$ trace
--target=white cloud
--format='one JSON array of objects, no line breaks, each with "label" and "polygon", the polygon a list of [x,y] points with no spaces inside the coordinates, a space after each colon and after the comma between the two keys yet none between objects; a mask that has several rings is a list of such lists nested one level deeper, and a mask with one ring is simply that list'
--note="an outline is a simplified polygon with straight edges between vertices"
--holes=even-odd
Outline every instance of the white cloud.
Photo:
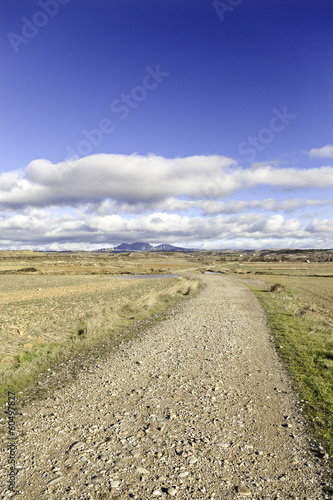
[{"label": "white cloud", "polygon": [[120,205],[148,204],[152,208],[157,204],[162,202],[172,204],[169,210],[186,210],[189,205],[184,198],[190,201],[199,200],[218,200],[226,197],[238,190],[247,189],[263,185],[274,187],[291,188],[317,187],[321,189],[333,186],[333,167],[325,167],[310,169],[281,168],[258,164],[254,167],[246,169],[239,167],[234,160],[221,156],[197,156],[169,159],[155,155],[141,156],[134,154],[129,156],[123,155],[99,154],[75,160],[70,160],[55,164],[45,160],[36,160],[30,163],[25,170],[6,173],[0,176],[0,206],[10,208],[59,206],[92,203],[100,203],[106,200],[114,200]]},{"label": "white cloud", "polygon": [[259,209],[267,211],[282,211],[287,213],[303,207],[312,206],[323,206],[333,204],[333,200],[316,200],[307,198],[303,199],[299,198],[293,198],[280,201],[275,199],[243,201],[232,201],[226,202],[211,200],[200,200],[197,202],[192,202],[187,207],[198,207],[206,214],[210,215],[239,213],[246,210]]},{"label": "white cloud", "polygon": [[[178,196],[185,195],[193,197],[200,197],[202,190],[208,189],[211,182],[211,178],[235,165],[235,160],[221,156],[198,156],[169,159],[154,155],[142,156],[134,154],[129,156],[100,154],[74,160],[69,160],[55,165],[45,159],[35,160],[28,165],[24,172],[16,172],[0,176],[0,203],[4,206],[10,207],[21,206],[45,206],[99,201],[108,198],[127,203],[135,203],[147,201],[151,202],[171,196]],[[226,178],[225,186],[221,187],[223,194],[229,194],[239,187],[229,174]]]},{"label": "white cloud", "polygon": [[314,148],[310,150],[308,154],[309,154],[310,157],[329,158],[333,158],[333,145],[327,145],[321,148]]},{"label": "white cloud", "polygon": [[319,220],[321,219],[315,219],[307,226],[306,230],[311,233],[316,233],[323,234],[327,233],[328,234],[333,235],[333,221],[331,220],[325,219]]},{"label": "white cloud", "polygon": [[[209,246],[260,248],[265,247],[298,246],[331,247],[333,228],[330,220],[321,216],[319,208],[333,203],[331,199],[323,199],[322,192],[333,185],[333,167],[306,169],[289,168],[278,163],[258,163],[249,168],[242,168],[233,159],[216,155],[169,159],[151,154],[146,156],[101,154],[54,164],[42,159],[31,162],[26,169],[0,174],[0,206],[4,208],[0,218],[0,247],[60,248],[80,249],[114,245],[124,241],[137,241],[191,245],[196,242],[204,242]],[[230,199],[232,193],[246,190],[246,197],[253,196],[250,200]],[[318,190],[318,198],[300,197],[309,188]],[[254,195],[271,193],[278,193],[276,198],[253,199]],[[289,212],[298,213],[297,219],[288,217]],[[306,218],[300,211],[303,207],[307,208]],[[319,207],[314,214],[312,207]]]},{"label": "white cloud", "polygon": [[172,197],[154,202],[125,203],[120,203],[110,200],[105,200],[100,203],[91,203],[87,204],[85,211],[87,213],[103,215],[112,214],[142,214],[157,210],[160,211],[182,213],[197,211],[203,215],[233,214],[255,209],[267,211],[276,211],[288,213],[304,207],[323,206],[333,204],[333,200],[319,200],[307,198],[293,198],[282,200],[270,199],[243,201],[230,201],[226,202],[215,200],[184,200]]},{"label": "white cloud", "polygon": [[[318,200],[306,198],[302,199],[303,198],[293,198],[280,201],[275,201],[272,205],[271,209],[276,210],[282,210],[286,212],[289,212],[299,208],[305,207],[316,206],[323,206],[333,204],[333,200]],[[268,209],[268,208],[263,205],[264,208]]]},{"label": "white cloud", "polygon": [[222,241],[224,247],[234,247],[237,241],[242,241],[242,247],[253,248],[257,245],[262,246],[262,242],[270,239],[275,242],[275,247],[280,245],[276,241],[284,241],[289,238],[300,245],[303,240],[315,237],[329,246],[329,238],[333,231],[332,221],[315,219],[304,229],[301,222],[295,219],[287,219],[279,213],[268,217],[263,214],[250,213],[225,216],[220,215],[206,218],[159,212],[134,217],[129,219],[119,215],[93,215],[78,211],[75,216],[64,215],[60,217],[42,210],[27,210],[19,215],[14,212],[7,212],[0,220],[0,245],[8,247],[8,241],[19,247],[43,247],[57,244],[59,248],[73,248],[73,245],[82,248],[91,248],[115,245],[123,241],[145,241],[154,244],[160,242],[175,244],[186,244],[190,246],[193,242],[204,241],[216,247],[216,242]]},{"label": "white cloud", "polygon": [[291,188],[309,187],[326,188],[333,185],[333,167],[324,166],[319,168],[306,169],[286,168],[275,168],[268,166],[267,167],[251,168],[242,172],[244,179],[245,185],[249,187],[264,184],[272,186],[277,186]]}]

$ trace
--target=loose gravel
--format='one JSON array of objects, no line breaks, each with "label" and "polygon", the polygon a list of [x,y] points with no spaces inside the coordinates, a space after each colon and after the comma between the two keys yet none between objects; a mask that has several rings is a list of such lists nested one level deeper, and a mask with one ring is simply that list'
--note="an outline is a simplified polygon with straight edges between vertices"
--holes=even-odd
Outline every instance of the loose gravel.
[{"label": "loose gravel", "polygon": [[[302,417],[302,406],[292,391],[290,381],[275,351],[264,314],[254,294],[238,281],[226,276],[207,275],[201,277],[206,286],[197,297],[178,304],[164,321],[150,328],[139,338],[123,344],[105,360],[97,360],[94,366],[82,371],[78,378],[66,387],[51,393],[42,401],[36,401],[24,407],[21,415],[17,416],[16,465],[18,469],[16,495],[26,499],[143,499],[175,497],[181,499],[306,499],[310,500],[330,498],[324,491],[327,463],[314,454]],[[1,498],[9,498],[12,494],[8,489],[8,435],[1,440]]]}]

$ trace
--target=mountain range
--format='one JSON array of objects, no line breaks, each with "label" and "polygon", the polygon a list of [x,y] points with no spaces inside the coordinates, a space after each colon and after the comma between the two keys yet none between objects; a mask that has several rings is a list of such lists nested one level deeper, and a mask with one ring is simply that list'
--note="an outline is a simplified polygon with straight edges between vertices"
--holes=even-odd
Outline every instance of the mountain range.
[{"label": "mountain range", "polygon": [[123,243],[114,248],[115,251],[133,252],[134,251],[144,252],[157,251],[182,252],[187,252],[195,250],[171,245],[167,244],[162,244],[155,246],[155,247],[147,243],[139,242],[132,243]]}]

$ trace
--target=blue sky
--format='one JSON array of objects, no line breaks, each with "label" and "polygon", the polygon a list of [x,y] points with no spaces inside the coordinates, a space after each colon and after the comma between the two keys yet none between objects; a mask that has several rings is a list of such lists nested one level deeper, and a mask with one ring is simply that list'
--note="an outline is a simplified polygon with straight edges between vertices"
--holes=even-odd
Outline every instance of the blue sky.
[{"label": "blue sky", "polygon": [[235,248],[332,247],[333,125],[333,3],[329,0],[139,0],[2,0],[1,50],[2,74],[0,82],[2,105],[0,128],[1,163],[0,168],[0,248],[91,249],[140,240],[154,244],[167,243],[204,248]]}]

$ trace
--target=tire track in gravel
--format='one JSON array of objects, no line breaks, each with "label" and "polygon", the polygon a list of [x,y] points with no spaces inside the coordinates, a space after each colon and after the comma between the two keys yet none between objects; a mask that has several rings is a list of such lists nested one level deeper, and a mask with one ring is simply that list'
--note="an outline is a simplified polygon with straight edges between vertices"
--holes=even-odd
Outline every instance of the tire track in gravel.
[{"label": "tire track in gravel", "polygon": [[[177,305],[166,320],[148,329],[141,338],[122,345],[106,360],[97,361],[96,366],[83,371],[77,380],[67,387],[51,394],[43,401],[34,402],[23,409],[23,415],[17,417],[17,491],[26,499],[143,499],[175,497],[181,499],[285,499],[289,498],[314,500],[329,498],[322,490],[325,465],[309,451],[310,441],[305,432],[300,405],[292,392],[290,382],[273,347],[265,316],[257,299],[249,289],[230,277],[209,275],[201,277],[206,286],[197,297]],[[8,465],[1,469],[2,499],[11,497],[7,487]],[[7,442],[5,438],[1,442],[2,463],[6,463],[7,455],[5,449]]]}]

